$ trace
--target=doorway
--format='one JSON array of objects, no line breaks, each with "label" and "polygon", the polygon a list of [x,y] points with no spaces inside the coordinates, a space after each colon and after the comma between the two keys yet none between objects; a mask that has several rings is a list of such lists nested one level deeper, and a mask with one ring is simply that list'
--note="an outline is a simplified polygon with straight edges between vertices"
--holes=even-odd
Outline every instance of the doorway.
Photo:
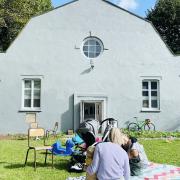
[{"label": "doorway", "polygon": [[99,121],[100,122],[102,121],[104,117],[103,116],[103,101],[81,101],[80,110],[81,122],[85,121],[87,119],[95,119]]},{"label": "doorway", "polygon": [[[74,122],[73,120],[74,130],[75,130],[79,128],[79,124],[83,122],[85,119],[86,118],[94,118],[100,121],[100,122],[105,119],[107,118],[107,114],[108,114],[107,110],[108,96],[103,94],[74,94]],[[85,109],[87,109],[86,111],[85,113]],[[101,128],[104,129],[104,128],[105,127]],[[103,126],[105,126],[104,124]]]}]

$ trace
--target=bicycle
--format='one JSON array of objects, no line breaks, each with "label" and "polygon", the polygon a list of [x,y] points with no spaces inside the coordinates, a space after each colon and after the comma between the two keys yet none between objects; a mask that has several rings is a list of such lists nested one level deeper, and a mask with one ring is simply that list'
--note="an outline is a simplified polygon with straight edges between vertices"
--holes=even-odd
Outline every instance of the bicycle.
[{"label": "bicycle", "polygon": [[128,125],[128,130],[131,131],[141,131],[143,130],[148,131],[152,130],[150,131],[155,131],[155,126],[151,121],[150,119],[146,119],[143,121],[138,121],[138,117],[134,117],[136,120],[136,122],[133,122]]}]

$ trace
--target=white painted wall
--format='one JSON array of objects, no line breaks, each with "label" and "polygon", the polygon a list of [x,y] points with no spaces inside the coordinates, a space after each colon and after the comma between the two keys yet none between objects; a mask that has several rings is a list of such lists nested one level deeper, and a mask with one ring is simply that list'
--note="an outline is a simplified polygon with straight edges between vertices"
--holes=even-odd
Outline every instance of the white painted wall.
[{"label": "white painted wall", "polygon": [[[28,126],[25,122],[25,112],[19,112],[21,105],[21,81],[25,75],[34,75],[42,77],[42,104],[41,111],[37,115],[39,124],[45,128],[53,127],[55,121],[60,122],[60,129],[64,131],[73,128],[75,118],[75,126],[78,127],[78,120],[79,114],[73,113],[79,111],[79,104],[74,105],[74,94],[105,94],[108,96],[107,109],[107,117],[112,117],[118,119],[120,127],[125,127],[128,121],[134,121],[133,117],[137,115],[140,119],[151,118],[159,130],[173,130],[180,127],[180,110],[176,107],[180,107],[180,57],[174,57],[170,52],[150,23],[137,17],[126,11],[120,9],[102,0],[80,0],[54,10],[40,16],[32,18],[11,46],[6,53],[6,58],[0,61],[0,78],[2,81],[0,84],[0,133],[26,132]],[[161,107],[160,112],[156,113],[141,112],[141,82],[143,76],[157,76],[161,78],[160,83],[160,99]],[[95,68],[89,72],[90,65],[89,61],[85,58],[80,50],[74,47],[81,47],[84,38],[89,37],[89,31],[95,36],[101,39],[107,49],[101,56],[94,60]]]}]

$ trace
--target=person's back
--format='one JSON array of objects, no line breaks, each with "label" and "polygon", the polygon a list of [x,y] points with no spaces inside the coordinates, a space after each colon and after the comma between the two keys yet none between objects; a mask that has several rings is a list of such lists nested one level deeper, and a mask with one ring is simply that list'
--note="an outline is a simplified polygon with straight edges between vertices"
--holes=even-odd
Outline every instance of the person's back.
[{"label": "person's back", "polygon": [[87,172],[90,174],[97,173],[97,176],[98,180],[114,180],[123,178],[123,177],[127,180],[129,179],[130,170],[129,169],[129,161],[127,153],[122,149],[120,145],[114,143],[108,142],[104,142],[106,143],[100,143],[96,146],[93,160],[92,165],[87,168]]}]

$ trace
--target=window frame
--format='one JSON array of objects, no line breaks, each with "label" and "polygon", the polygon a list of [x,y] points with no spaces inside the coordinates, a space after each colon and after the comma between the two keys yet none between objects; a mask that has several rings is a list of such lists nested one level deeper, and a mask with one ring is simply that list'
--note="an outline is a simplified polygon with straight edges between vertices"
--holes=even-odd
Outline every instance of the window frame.
[{"label": "window frame", "polygon": [[[21,98],[22,96],[21,101],[21,110],[24,111],[41,111],[41,101],[42,97],[41,99],[42,82],[41,78],[26,78],[22,79],[22,93]],[[31,81],[31,107],[25,107],[24,99],[25,95],[25,82],[26,80]],[[35,81],[38,80],[40,81],[40,90],[39,88],[40,92],[40,106],[38,107],[34,107],[34,90],[37,88],[34,88],[34,81]]]},{"label": "window frame", "polygon": [[[102,54],[104,50],[104,45],[101,39],[98,38],[94,36],[90,36],[84,39],[81,47],[81,51],[85,58],[90,59],[94,59],[99,58]],[[94,40],[94,41],[99,43],[99,45],[101,48],[101,49],[98,56],[93,57],[89,57],[89,53],[91,52],[88,51],[90,49],[88,48],[92,46],[88,44],[88,45],[89,46],[85,45],[87,41],[91,41],[89,40]],[[87,47],[88,50],[87,50],[88,56],[85,54],[84,50],[84,46],[88,46]],[[92,53],[97,54],[97,52],[93,53],[95,52]]]},{"label": "window frame", "polygon": [[[142,111],[146,111],[153,112],[151,111],[158,112],[160,111],[160,80],[158,79],[142,79],[141,84],[141,98],[142,96],[141,101]],[[156,91],[157,93],[157,99],[156,97],[157,103],[157,108],[153,108],[152,106],[152,102],[151,102],[153,99],[151,95],[152,90],[153,91]],[[144,97],[147,97],[148,103],[149,106],[147,107],[143,107],[143,100],[145,100],[145,98]],[[157,89],[153,89],[151,88],[151,84],[152,82],[156,82],[157,84]],[[143,82],[148,82],[148,87],[147,91],[146,89],[143,89]],[[144,96],[143,96],[143,92],[144,92],[146,91],[148,92],[148,96]]]}]

